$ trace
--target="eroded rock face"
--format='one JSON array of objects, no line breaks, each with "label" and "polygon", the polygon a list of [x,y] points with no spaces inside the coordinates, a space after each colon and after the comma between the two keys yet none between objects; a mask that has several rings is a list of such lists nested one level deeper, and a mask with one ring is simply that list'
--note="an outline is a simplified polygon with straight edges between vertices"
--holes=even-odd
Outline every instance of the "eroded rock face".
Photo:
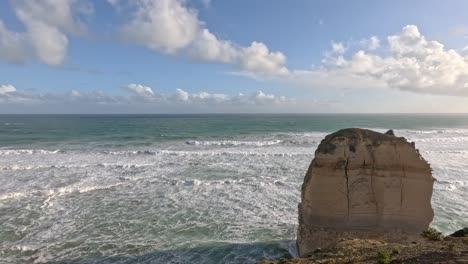
[{"label": "eroded rock face", "polygon": [[383,134],[369,130],[352,128],[341,130],[326,137],[317,148],[314,158],[305,177],[302,189],[302,201],[299,205],[299,224],[297,242],[299,253],[302,257],[319,247],[332,246],[342,238],[368,238],[398,241],[413,239],[419,236],[423,230],[427,229],[433,218],[431,199],[434,179],[432,175],[430,166],[421,156],[413,143],[409,143],[402,137],[394,136],[393,131]]}]

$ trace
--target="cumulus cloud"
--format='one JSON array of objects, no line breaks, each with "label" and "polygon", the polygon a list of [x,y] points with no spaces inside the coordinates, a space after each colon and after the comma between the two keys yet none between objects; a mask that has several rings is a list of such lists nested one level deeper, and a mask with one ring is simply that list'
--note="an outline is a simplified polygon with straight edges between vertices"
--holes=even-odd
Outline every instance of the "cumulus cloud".
[{"label": "cumulus cloud", "polygon": [[6,84],[8,85],[0,85],[0,94],[4,94],[11,93],[16,91],[16,88],[12,85]]},{"label": "cumulus cloud", "polygon": [[0,19],[0,59],[10,63],[20,63],[24,62],[27,58],[26,48],[25,43],[25,39],[26,40],[24,35],[19,33],[9,31],[5,26],[3,22]]},{"label": "cumulus cloud", "polygon": [[73,0],[40,0],[36,1],[20,0],[12,0],[12,5],[16,15],[26,28],[26,32],[13,32],[8,30],[0,20],[0,58],[8,62],[19,63],[24,62],[27,58],[31,57],[31,53],[44,63],[55,66],[63,63],[66,57],[68,42],[67,34],[72,34],[81,35],[86,33],[86,28],[82,22],[77,18],[78,14],[89,14],[92,10],[92,5],[82,1],[78,2]]},{"label": "cumulus cloud", "polygon": [[[324,67],[333,66],[340,66],[344,64],[345,62],[344,56],[343,56],[347,50],[343,43],[339,42],[336,42],[332,41],[331,44],[331,50],[325,52],[324,55],[323,59],[321,60],[323,68]],[[300,71],[301,75],[304,71]],[[299,71],[296,71],[296,78],[297,76],[297,72]]]},{"label": "cumulus cloud", "polygon": [[249,47],[240,47],[227,40],[220,40],[206,28],[204,23],[198,19],[197,11],[187,7],[184,1],[178,0],[140,0],[135,2],[135,11],[130,20],[122,28],[122,34],[126,40],[140,44],[150,49],[160,51],[169,54],[178,54],[187,55],[194,59],[203,61],[223,63],[235,66],[240,70],[256,75],[273,76],[283,76],[289,73],[286,64],[286,57],[280,52],[271,52],[264,43],[253,41]]},{"label": "cumulus cloud", "polygon": [[253,97],[253,101],[254,100],[256,104],[279,104],[284,103],[289,101],[291,99],[288,99],[284,96],[277,96],[273,94],[268,94],[261,91],[257,91]]},{"label": "cumulus cloud", "polygon": [[253,41],[249,46],[241,47],[228,40],[220,39],[208,29],[204,23],[198,19],[197,11],[187,7],[184,0],[138,0],[135,8],[135,12],[129,22],[123,26],[122,31],[126,39],[164,53],[181,55],[202,61],[222,63],[235,66],[237,69],[233,74],[256,78],[273,77],[320,88],[324,87],[351,88],[362,86],[368,88],[386,87],[422,93],[468,96],[468,58],[453,49],[447,49],[439,42],[426,39],[414,25],[405,26],[400,33],[388,37],[383,49],[380,40],[376,35],[355,43],[364,48],[349,55],[349,51],[355,50],[356,45],[346,45],[341,42],[332,42],[330,51],[325,52],[320,66],[309,70],[291,70],[287,68],[287,58],[283,53],[271,51],[264,43]]},{"label": "cumulus cloud", "polygon": [[373,36],[369,39],[368,43],[368,47],[366,47],[370,50],[375,50],[380,47],[380,39],[378,37],[374,36]]},{"label": "cumulus cloud", "polygon": [[445,49],[443,44],[436,41],[427,40],[419,31],[417,27],[413,25],[405,26],[399,34],[393,35],[387,38],[389,44],[391,55],[386,57],[366,53],[363,51],[359,51],[347,62],[346,69],[355,74],[383,81],[390,87],[416,92],[453,95],[461,95],[468,96],[468,57],[461,55],[452,49]]},{"label": "cumulus cloud", "polygon": [[155,92],[151,87],[140,84],[129,84],[123,87],[127,94],[123,95],[113,95],[100,91],[81,92],[76,90],[72,90],[63,94],[51,93],[45,94],[19,91],[12,85],[0,85],[0,105],[5,106],[19,104],[26,110],[28,106],[39,107],[44,107],[58,105],[62,107],[65,105],[71,110],[76,109],[81,106],[89,106],[82,108],[85,112],[97,107],[108,107],[100,109],[112,109],[112,112],[122,111],[118,109],[124,109],[131,112],[134,109],[143,109],[150,112],[155,111],[182,111],[186,109],[193,111],[205,110],[209,112],[214,111],[227,111],[242,112],[248,109],[253,111],[260,110],[269,110],[278,107],[287,107],[295,105],[295,101],[284,96],[279,96],[272,94],[265,93],[261,91],[246,95],[242,94],[236,95],[231,95],[219,93],[197,92],[191,93],[179,88],[172,93],[167,95]]},{"label": "cumulus cloud", "polygon": [[167,101],[178,102],[182,102],[186,104],[193,104],[216,105],[255,105],[259,106],[264,105],[264,106],[283,105],[290,105],[295,103],[295,100],[288,98],[284,96],[279,96],[258,91],[249,95],[246,95],[241,93],[233,96],[219,93],[214,94],[206,92],[200,92],[191,94],[181,89],[176,89],[174,96],[167,97]]},{"label": "cumulus cloud", "polygon": [[123,88],[141,97],[151,99],[149,98],[159,97],[159,95],[154,93],[152,89],[150,87],[139,84],[129,84]]},{"label": "cumulus cloud", "polygon": [[172,98],[176,98],[174,99],[178,101],[187,102],[189,99],[189,93],[179,88],[177,88],[176,91],[175,96]]},{"label": "cumulus cloud", "polygon": [[340,54],[344,54],[346,50],[346,49],[343,44],[344,43],[338,42],[333,42],[332,40],[331,46],[332,44],[332,49],[333,53]]},{"label": "cumulus cloud", "polygon": [[33,95],[26,92],[22,92],[17,90],[16,87],[10,84],[5,84],[7,85],[0,85],[0,103],[22,103],[36,99],[40,99],[43,95]]},{"label": "cumulus cloud", "polygon": [[[325,52],[320,65],[304,70],[288,70],[286,57],[281,51],[272,51],[264,42],[252,41],[250,45],[242,46],[225,39],[221,39],[208,29],[207,25],[199,19],[197,11],[189,7],[185,0],[138,0],[127,2],[119,0],[108,0],[109,4],[120,10],[130,10],[130,16],[120,29],[125,39],[159,52],[185,57],[203,62],[214,62],[234,66],[233,74],[258,78],[270,78],[315,88],[378,88],[383,87],[428,94],[457,95],[468,96],[468,53],[466,48],[461,50],[447,49],[441,42],[426,39],[415,25],[408,25],[398,33],[381,40],[376,36],[353,43],[331,42],[331,49]],[[0,20],[0,60],[12,63],[22,63],[34,56],[48,65],[61,65],[66,58],[69,35],[85,35],[87,30],[82,18],[93,12],[93,8],[87,1],[67,0],[11,0],[16,15],[25,27],[25,32],[15,32],[10,30]],[[124,88],[135,97],[149,101],[160,100],[161,96],[149,87],[133,84]],[[194,100],[203,101],[205,97],[214,102],[226,100],[223,96],[203,93],[189,94],[180,89],[171,97],[180,102]],[[236,100],[247,100],[238,95]],[[119,15],[129,13],[118,11]],[[259,96],[266,100],[267,96]]]},{"label": "cumulus cloud", "polygon": [[332,43],[332,52],[326,53],[320,68],[314,70],[294,72],[294,79],[310,85],[322,85],[326,87],[351,88],[360,86],[366,88],[385,87],[427,94],[454,95],[468,96],[468,56],[464,56],[453,49],[446,49],[443,44],[433,40],[427,40],[415,25],[408,25],[403,28],[401,32],[387,37],[388,49],[385,56],[371,52],[380,45],[380,41],[370,39],[368,51],[360,50],[347,57],[340,45]]},{"label": "cumulus cloud", "polygon": [[196,11],[186,8],[181,2],[174,0],[159,0],[155,1],[147,0],[135,1],[137,6],[134,16],[129,23],[123,26],[122,31],[125,36],[130,40],[141,44],[151,49],[162,51],[166,53],[173,54],[189,45],[194,40],[200,29],[200,21],[198,20]]},{"label": "cumulus cloud", "polygon": [[266,45],[260,42],[254,42],[250,46],[246,48],[242,48],[239,57],[239,64],[243,70],[246,70],[255,74],[256,73],[273,76],[286,76],[289,74],[289,70],[285,67],[286,61],[286,57],[280,52],[271,52]]}]

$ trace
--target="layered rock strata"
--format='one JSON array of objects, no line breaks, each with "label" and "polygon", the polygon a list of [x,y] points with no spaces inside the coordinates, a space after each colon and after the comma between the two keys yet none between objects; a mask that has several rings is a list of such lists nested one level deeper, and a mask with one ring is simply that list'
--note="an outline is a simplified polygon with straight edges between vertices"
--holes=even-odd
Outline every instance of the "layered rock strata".
[{"label": "layered rock strata", "polygon": [[299,254],[303,256],[317,249],[334,245],[342,238],[368,238],[395,241],[410,240],[420,235],[422,231],[427,229],[433,218],[431,199],[434,181],[429,163],[423,159],[414,145],[402,137],[396,137],[391,130],[385,134],[363,129],[352,128],[341,130],[325,137],[315,152],[315,156],[304,179],[301,201],[299,205],[299,222],[297,242]]}]

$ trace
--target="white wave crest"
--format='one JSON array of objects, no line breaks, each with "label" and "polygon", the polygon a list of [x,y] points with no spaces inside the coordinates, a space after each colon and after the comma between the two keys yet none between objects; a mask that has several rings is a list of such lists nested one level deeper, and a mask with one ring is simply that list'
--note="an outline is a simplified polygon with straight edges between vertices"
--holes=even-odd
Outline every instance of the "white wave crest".
[{"label": "white wave crest", "polygon": [[268,146],[275,145],[279,144],[283,142],[282,140],[277,140],[255,141],[247,141],[227,140],[223,140],[219,141],[187,141],[185,144],[199,146],[197,145],[204,146],[259,146],[257,147],[264,146]]},{"label": "white wave crest", "polygon": [[237,184],[257,186],[278,186],[276,187],[287,185],[284,181],[279,180],[263,181],[256,179],[257,180],[241,179],[235,179],[213,180],[207,180],[191,179],[186,180],[168,180],[159,182],[159,183],[172,185],[173,186],[179,186],[192,187],[203,186],[224,185],[228,185]]},{"label": "white wave crest", "polygon": [[436,181],[436,184],[435,189],[442,190],[453,191],[459,188],[464,186],[468,186],[468,181]]},{"label": "white wave crest", "polygon": [[409,133],[414,134],[468,134],[468,129],[436,129],[434,130],[405,130],[403,131]]},{"label": "white wave crest", "polygon": [[10,192],[12,193],[8,193],[0,195],[0,200],[2,200],[13,199],[22,197],[26,196],[26,194],[22,192]]},{"label": "white wave crest", "polygon": [[118,155],[155,155],[159,152],[158,151],[146,150],[137,150],[133,151],[102,151],[103,154]]},{"label": "white wave crest", "polygon": [[460,150],[426,150],[428,151],[423,151],[423,153],[430,153],[447,154],[468,154],[468,151]]},{"label": "white wave crest", "polygon": [[29,154],[27,155],[36,154],[56,154],[62,152],[60,149],[53,150],[35,149],[11,149],[7,150],[0,150],[0,155],[18,155]]},{"label": "white wave crest", "polygon": [[288,157],[299,156],[310,155],[310,153],[303,153],[299,152],[297,153],[279,152],[275,153],[267,152],[240,151],[224,151],[220,152],[210,151],[172,151],[164,150],[159,153],[174,156],[179,156],[183,157],[188,156],[227,156],[234,155],[245,156],[268,157],[274,156],[277,157]]},{"label": "white wave crest", "polygon": [[109,189],[124,184],[123,182],[118,182],[118,183],[106,185],[74,185],[53,189],[27,192],[15,192],[7,193],[0,195],[0,200],[14,199],[19,198],[25,197],[29,195],[38,195],[42,194],[47,196],[46,202],[44,202],[46,206],[50,206],[50,200],[55,197],[58,196],[75,193],[85,193],[97,190]]},{"label": "white wave crest", "polygon": [[468,141],[468,137],[435,137],[433,138],[428,138],[416,139],[412,139],[413,141],[418,142],[466,142]]},{"label": "white wave crest", "polygon": [[56,189],[49,190],[48,193],[50,195],[59,194],[57,195],[62,195],[72,193],[84,193],[96,190],[101,190],[116,187],[123,184],[122,182],[118,182],[118,183],[106,185],[98,186],[100,185],[94,186],[93,185],[87,186],[69,186]]},{"label": "white wave crest", "polygon": [[300,156],[314,154],[309,150],[303,153],[301,152],[294,153],[290,152],[269,152],[247,151],[208,151],[210,150],[204,151],[176,150],[160,150],[156,151],[148,150],[140,150],[136,151],[102,151],[103,154],[128,156],[133,155],[159,155],[182,156],[226,156],[230,155],[253,156],[259,156],[266,157],[270,156],[285,157]]},{"label": "white wave crest", "polygon": [[95,167],[116,168],[129,169],[149,166],[154,165],[149,163],[141,164],[131,164],[123,163],[125,164],[113,163],[114,164],[108,163],[96,163],[94,164],[84,164],[62,165],[34,165],[26,166],[14,165],[6,167],[0,167],[0,170],[11,171],[20,171],[46,169],[65,169],[82,168]]},{"label": "white wave crest", "polygon": [[111,167],[115,168],[130,169],[137,168],[150,166],[155,165],[150,163],[146,164],[115,164],[103,163],[99,163],[95,166],[106,167]]}]

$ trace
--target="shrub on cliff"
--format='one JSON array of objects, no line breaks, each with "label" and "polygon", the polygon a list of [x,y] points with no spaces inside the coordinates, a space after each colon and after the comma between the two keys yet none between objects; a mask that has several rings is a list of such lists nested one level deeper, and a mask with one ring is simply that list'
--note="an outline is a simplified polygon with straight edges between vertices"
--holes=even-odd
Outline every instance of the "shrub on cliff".
[{"label": "shrub on cliff", "polygon": [[430,240],[435,241],[439,241],[443,240],[444,237],[441,232],[440,232],[433,228],[429,228],[428,230],[424,231],[423,230],[422,236]]},{"label": "shrub on cliff", "polygon": [[377,255],[378,258],[377,263],[380,264],[390,264],[391,262],[390,255],[385,251],[379,251]]}]

